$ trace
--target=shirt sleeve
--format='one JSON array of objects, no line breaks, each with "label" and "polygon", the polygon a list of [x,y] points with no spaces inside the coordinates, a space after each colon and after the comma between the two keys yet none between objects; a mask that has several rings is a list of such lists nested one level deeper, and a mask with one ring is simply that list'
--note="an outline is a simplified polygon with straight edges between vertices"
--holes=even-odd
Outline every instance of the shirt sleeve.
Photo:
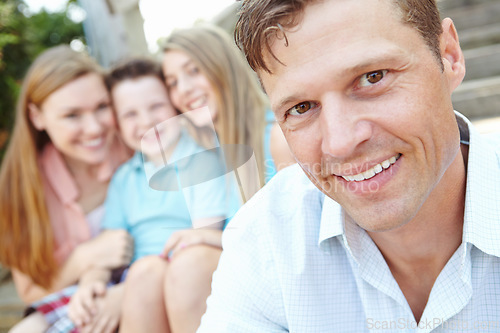
[{"label": "shirt sleeve", "polygon": [[126,208],[124,202],[125,197],[124,197],[127,193],[122,185],[124,183],[120,180],[122,179],[123,169],[119,169],[112,178],[112,179],[109,185],[107,194],[105,202],[105,212],[103,220],[101,225],[101,229],[127,229]]},{"label": "shirt sleeve", "polygon": [[240,210],[223,233],[223,250],[218,267],[213,277],[212,292],[207,301],[207,310],[201,321],[201,325],[197,332],[202,333],[266,332],[267,333],[288,332],[281,293],[275,267],[273,263],[271,253],[262,234],[238,227],[242,212]]}]

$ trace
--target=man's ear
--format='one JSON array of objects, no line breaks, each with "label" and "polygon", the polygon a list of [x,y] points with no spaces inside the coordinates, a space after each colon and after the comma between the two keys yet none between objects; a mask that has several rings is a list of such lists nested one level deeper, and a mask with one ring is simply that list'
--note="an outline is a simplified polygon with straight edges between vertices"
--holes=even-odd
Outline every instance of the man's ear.
[{"label": "man's ear", "polygon": [[40,131],[44,130],[45,128],[44,120],[42,116],[41,111],[37,106],[32,103],[29,103],[28,106],[29,114],[29,118],[31,122],[36,129]]},{"label": "man's ear", "polygon": [[449,18],[445,18],[442,23],[443,32],[440,37],[440,48],[442,60],[443,61],[445,74],[448,76],[450,89],[450,93],[454,91],[460,84],[462,82],[465,75],[465,60],[460,46],[457,32],[452,20]]}]

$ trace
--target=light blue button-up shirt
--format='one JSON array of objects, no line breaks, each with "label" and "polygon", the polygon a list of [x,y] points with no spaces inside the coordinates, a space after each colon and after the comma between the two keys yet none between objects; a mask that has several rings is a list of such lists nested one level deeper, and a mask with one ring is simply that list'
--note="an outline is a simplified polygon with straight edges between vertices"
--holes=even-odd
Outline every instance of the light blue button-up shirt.
[{"label": "light blue button-up shirt", "polygon": [[268,185],[240,210],[223,236],[224,251],[213,280],[212,293],[207,302],[208,308],[197,333],[291,332],[500,332],[500,148],[481,137],[466,120],[462,120],[466,140],[470,139],[463,235],[463,242],[444,267],[434,284],[420,322],[416,323],[410,307],[379,250],[366,232],[355,224],[344,221],[342,207],[319,191],[296,165],[279,172]]}]

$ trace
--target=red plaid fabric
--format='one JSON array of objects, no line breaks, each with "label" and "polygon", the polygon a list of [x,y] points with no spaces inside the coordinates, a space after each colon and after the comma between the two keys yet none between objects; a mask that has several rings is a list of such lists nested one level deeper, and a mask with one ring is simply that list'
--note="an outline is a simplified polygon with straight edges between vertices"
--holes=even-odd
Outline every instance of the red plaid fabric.
[{"label": "red plaid fabric", "polygon": [[[50,327],[45,333],[80,333],[68,316],[68,304],[73,294],[77,291],[78,285],[73,285],[62,290],[62,291],[51,294],[32,304],[31,307],[36,311],[38,311],[43,314],[45,319]],[[115,281],[108,283],[108,287],[118,283],[123,283],[128,272],[128,267],[124,267],[114,271],[114,280]]]},{"label": "red plaid fabric", "polygon": [[36,310],[43,314],[45,319],[50,326],[46,333],[78,333],[78,330],[73,323],[68,317],[68,304],[72,296],[77,289],[76,285],[65,288],[59,292],[47,296],[31,305]]}]

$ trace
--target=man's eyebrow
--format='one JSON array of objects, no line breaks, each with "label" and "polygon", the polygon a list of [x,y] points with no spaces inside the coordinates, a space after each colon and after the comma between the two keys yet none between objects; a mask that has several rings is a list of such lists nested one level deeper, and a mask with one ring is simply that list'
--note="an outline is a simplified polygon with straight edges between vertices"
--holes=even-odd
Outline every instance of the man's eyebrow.
[{"label": "man's eyebrow", "polygon": [[298,100],[298,96],[294,95],[290,95],[292,96],[288,96],[281,100],[275,105],[272,105],[272,109],[276,111],[280,110],[286,105],[287,105],[293,101]]},{"label": "man's eyebrow", "polygon": [[368,58],[363,59],[362,61],[354,65],[349,65],[345,68],[340,71],[338,75],[344,76],[353,73],[357,75],[362,74],[362,72],[369,70],[373,70],[388,69],[382,67],[390,65],[393,66],[400,63],[401,65],[396,67],[402,67],[403,63],[407,63],[406,58],[401,57],[401,53],[396,54],[397,51],[392,51],[390,52],[386,52],[380,53]]}]

